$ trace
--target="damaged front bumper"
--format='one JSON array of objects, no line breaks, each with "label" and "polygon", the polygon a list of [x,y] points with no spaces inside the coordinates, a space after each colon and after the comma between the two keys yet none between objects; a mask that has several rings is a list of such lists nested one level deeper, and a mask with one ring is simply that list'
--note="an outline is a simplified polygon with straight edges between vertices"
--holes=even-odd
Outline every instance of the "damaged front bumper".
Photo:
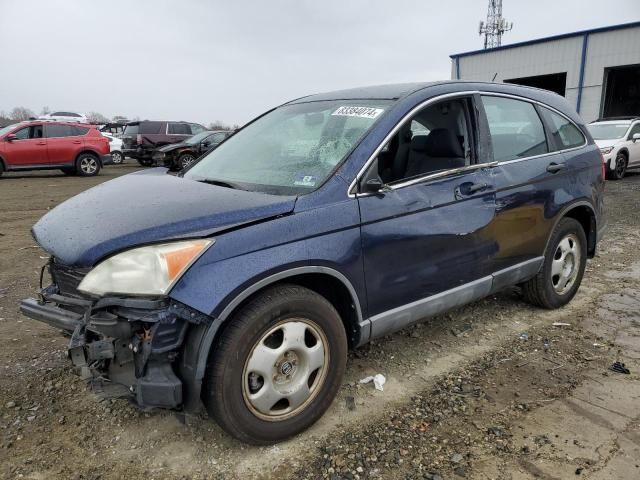
[{"label": "damaged front bumper", "polygon": [[98,299],[91,299],[69,288],[68,282],[61,281],[59,285],[67,290],[62,292],[52,271],[53,284],[42,289],[38,299],[31,298],[21,301],[20,310],[24,315],[64,331],[71,335],[68,353],[71,360],[78,369],[81,376],[89,381],[97,394],[105,398],[128,397],[141,408],[180,408],[183,402],[183,384],[176,372],[175,363],[181,352],[186,334],[190,326],[208,322],[210,317],[204,315],[166,297],[158,298],[106,297]]}]

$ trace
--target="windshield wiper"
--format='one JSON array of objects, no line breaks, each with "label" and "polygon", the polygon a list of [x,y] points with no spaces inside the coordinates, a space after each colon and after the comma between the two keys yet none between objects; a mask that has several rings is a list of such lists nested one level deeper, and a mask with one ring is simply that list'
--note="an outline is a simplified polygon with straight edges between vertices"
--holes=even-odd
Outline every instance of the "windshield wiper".
[{"label": "windshield wiper", "polygon": [[198,179],[197,181],[199,182],[217,186],[219,186],[232,189],[242,189],[236,184],[235,184],[225,181],[214,179],[208,179],[204,178],[202,179]]}]

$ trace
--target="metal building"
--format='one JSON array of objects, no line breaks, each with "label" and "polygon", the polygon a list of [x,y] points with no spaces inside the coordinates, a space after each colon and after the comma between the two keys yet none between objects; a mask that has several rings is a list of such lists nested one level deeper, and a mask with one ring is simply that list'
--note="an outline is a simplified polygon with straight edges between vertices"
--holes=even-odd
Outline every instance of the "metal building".
[{"label": "metal building", "polygon": [[640,22],[630,23],[570,33],[512,44],[494,48],[451,55],[453,79],[490,81],[514,83],[548,89],[565,96],[587,122],[603,117],[635,115],[640,116]]}]

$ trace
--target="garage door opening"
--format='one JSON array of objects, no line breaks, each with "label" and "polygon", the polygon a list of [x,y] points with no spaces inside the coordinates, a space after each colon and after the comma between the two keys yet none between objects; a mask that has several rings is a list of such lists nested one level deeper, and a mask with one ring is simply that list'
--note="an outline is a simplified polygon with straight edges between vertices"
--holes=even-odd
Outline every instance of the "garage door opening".
[{"label": "garage door opening", "polygon": [[605,70],[604,79],[604,97],[602,117],[635,116],[640,116],[640,65],[632,65],[621,67],[612,67]]},{"label": "garage door opening", "polygon": [[560,95],[565,96],[566,86],[566,80],[567,72],[559,73],[509,79],[505,79],[503,83],[509,83],[539,88],[549,90],[559,94]]}]

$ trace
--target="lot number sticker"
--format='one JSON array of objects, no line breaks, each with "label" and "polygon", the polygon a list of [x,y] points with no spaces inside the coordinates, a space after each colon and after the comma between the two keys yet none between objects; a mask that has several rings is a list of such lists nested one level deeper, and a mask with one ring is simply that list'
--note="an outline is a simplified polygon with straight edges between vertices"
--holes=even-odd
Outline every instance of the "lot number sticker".
[{"label": "lot number sticker", "polygon": [[331,114],[334,116],[347,116],[374,119],[380,115],[385,109],[371,107],[353,106],[340,106],[336,111]]}]

